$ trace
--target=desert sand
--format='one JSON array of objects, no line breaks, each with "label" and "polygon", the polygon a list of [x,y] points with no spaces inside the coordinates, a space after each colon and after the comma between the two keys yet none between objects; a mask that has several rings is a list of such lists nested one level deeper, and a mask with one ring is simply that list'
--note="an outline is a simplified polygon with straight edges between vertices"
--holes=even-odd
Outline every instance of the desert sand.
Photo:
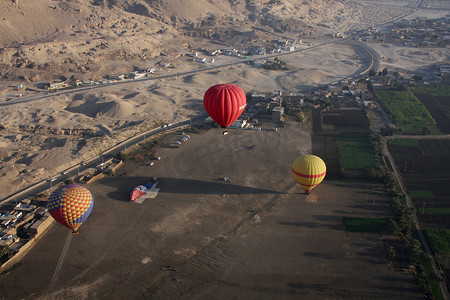
[{"label": "desert sand", "polygon": [[[304,52],[283,58],[292,69],[287,71],[267,71],[250,65],[239,65],[162,81],[158,80],[134,84],[121,85],[80,93],[76,92],[31,102],[4,107],[0,112],[2,123],[6,125],[1,137],[3,165],[0,182],[3,188],[0,196],[4,197],[37,180],[50,177],[67,168],[100,153],[124,139],[153,126],[154,122],[163,120],[171,122],[204,114],[203,101],[203,94],[209,86],[219,83],[235,83],[246,92],[299,91],[314,87],[321,83],[334,81],[356,72],[364,63],[364,57],[355,61],[355,49],[344,45],[336,45],[311,52]],[[90,132],[99,136],[90,138],[78,135],[66,135],[63,130],[68,128],[85,132]],[[187,62],[185,69],[198,67],[191,62]],[[34,129],[37,125],[45,129],[40,134]],[[84,140],[85,144],[77,151],[73,150],[78,147]],[[54,130],[53,134],[45,131],[46,127]],[[27,169],[25,174],[19,172]]]},{"label": "desert sand", "polygon": [[[274,2],[267,4],[257,3],[244,7],[240,3],[192,1],[181,8],[176,2],[166,1],[152,5],[138,0],[133,7],[122,1],[93,1],[93,6],[84,1],[57,3],[50,1],[27,3],[16,1],[5,1],[0,4],[0,10],[4,16],[0,21],[0,75],[0,101],[5,102],[35,95],[45,83],[60,79],[99,80],[108,75],[116,75],[136,69],[156,67],[155,76],[199,69],[203,67],[185,55],[195,51],[270,45],[274,39],[280,38],[279,25],[285,25],[283,35],[315,45],[330,40],[326,34],[356,29],[389,20],[408,11],[414,1],[390,2],[369,1],[365,2],[316,0],[314,4],[294,1]],[[0,146],[0,199],[36,182],[51,177],[69,167],[96,155],[126,138],[150,128],[160,121],[173,121],[195,116],[202,111],[203,92],[211,85],[219,83],[233,83],[239,85],[246,93],[279,90],[308,92],[311,88],[347,77],[365,67],[368,58],[359,50],[346,45],[336,44],[283,57],[291,70],[285,71],[265,71],[254,66],[240,65],[187,76],[71,93],[25,103],[2,107],[0,114],[1,125]],[[383,45],[370,45],[381,54],[383,67],[408,72],[445,60],[450,56],[447,49],[416,50]],[[218,56],[215,65],[231,62],[232,57]],[[159,67],[161,62],[170,63],[173,68]],[[21,84],[25,87],[16,92],[16,87]],[[433,10],[438,17],[443,14]],[[249,14],[257,18],[249,20]],[[413,17],[424,13],[419,11]]]},{"label": "desert sand", "polygon": [[[0,112],[1,122],[5,128],[0,137],[0,155],[2,159],[0,174],[1,199],[37,181],[52,177],[67,168],[95,156],[125,139],[138,133],[151,128],[159,121],[171,122],[204,114],[203,101],[203,94],[209,86],[219,83],[232,83],[241,87],[246,93],[259,92],[270,92],[280,90],[309,92],[311,88],[350,76],[366,65],[367,57],[357,49],[341,44],[318,48],[313,51],[282,56],[291,70],[285,71],[270,71],[244,64],[203,72],[181,77],[137,83],[132,83],[83,92],[60,95],[31,102],[3,107]],[[434,61],[443,61],[448,54],[448,50],[426,51],[400,48],[389,45],[372,45],[382,55],[383,65],[392,70],[415,70],[428,67]],[[179,60],[177,72],[199,69],[199,65],[189,61]],[[217,57],[216,65],[231,61],[228,57]],[[161,75],[171,73],[167,70],[161,70]],[[67,135],[66,129],[71,129],[73,135]],[[24,169],[28,173],[21,173]]]}]

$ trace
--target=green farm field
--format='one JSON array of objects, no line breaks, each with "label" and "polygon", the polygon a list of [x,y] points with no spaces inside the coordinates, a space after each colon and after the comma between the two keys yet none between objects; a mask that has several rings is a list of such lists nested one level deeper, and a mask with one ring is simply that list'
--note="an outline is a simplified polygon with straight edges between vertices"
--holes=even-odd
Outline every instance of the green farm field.
[{"label": "green farm field", "polygon": [[368,138],[338,138],[338,143],[339,155],[342,169],[362,169],[367,168],[376,167],[377,163],[377,159],[374,153],[373,148]]},{"label": "green farm field", "polygon": [[347,231],[356,232],[386,232],[389,220],[388,218],[360,218],[346,217],[342,219]]},{"label": "green farm field", "polygon": [[411,91],[376,90],[375,93],[376,97],[393,122],[397,125],[399,132],[405,134],[440,134],[441,132],[437,126],[435,120],[427,109]]}]

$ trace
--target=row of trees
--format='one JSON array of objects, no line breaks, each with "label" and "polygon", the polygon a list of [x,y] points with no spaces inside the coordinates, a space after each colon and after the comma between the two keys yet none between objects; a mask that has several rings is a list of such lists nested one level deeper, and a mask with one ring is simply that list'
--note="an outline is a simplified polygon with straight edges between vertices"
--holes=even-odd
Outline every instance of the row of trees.
[{"label": "row of trees", "polygon": [[289,108],[288,101],[286,100],[282,100],[281,105],[284,109],[285,116],[283,117],[286,118],[287,116],[291,116],[295,117],[296,121],[302,124],[307,121],[307,114],[305,113],[306,109],[302,107],[298,113],[292,113]]},{"label": "row of trees", "polygon": [[[415,237],[414,230],[414,216],[415,212],[413,208],[409,208],[406,203],[406,199],[399,185],[396,177],[393,171],[379,164],[378,167],[367,169],[366,177],[385,183],[387,193],[390,199],[391,205],[397,218],[389,220],[388,227],[388,232],[401,237],[409,251],[409,259],[415,270],[415,274],[422,296],[426,299],[433,299],[431,288],[424,267],[424,263],[428,263],[428,259],[419,240]],[[382,139],[379,133],[371,131],[370,138],[374,150],[378,157],[382,157],[383,153],[383,146]],[[389,247],[387,255],[389,259],[393,260],[396,254],[396,249],[393,247]]]},{"label": "row of trees", "polygon": [[[368,75],[371,76],[386,76],[390,73],[389,72],[387,68],[385,68],[382,70],[377,72],[377,71],[373,69],[369,70],[369,71]],[[415,82],[419,82],[423,81],[423,77],[419,75],[415,75],[411,78],[413,78]],[[396,70],[393,74],[393,76],[397,78],[400,77],[399,71],[398,73]]]},{"label": "row of trees", "polygon": [[271,70],[288,70],[286,62],[282,60],[279,58],[275,57],[273,61],[266,61],[263,66],[264,69]]}]

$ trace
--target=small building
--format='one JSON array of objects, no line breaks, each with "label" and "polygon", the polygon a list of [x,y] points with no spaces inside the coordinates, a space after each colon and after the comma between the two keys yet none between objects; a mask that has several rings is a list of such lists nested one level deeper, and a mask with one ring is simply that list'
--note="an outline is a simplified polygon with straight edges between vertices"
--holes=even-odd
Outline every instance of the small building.
[{"label": "small building", "polygon": [[250,98],[250,103],[256,103],[264,101],[267,99],[266,95],[263,93],[256,93],[256,92],[252,94]]},{"label": "small building", "polygon": [[10,214],[2,214],[4,215],[0,215],[0,225],[5,228],[14,224],[16,220],[16,217],[14,215]]},{"label": "small building", "polygon": [[10,234],[6,234],[0,237],[0,247],[8,246],[14,243],[15,241],[18,237],[16,235]]},{"label": "small building", "polygon": [[295,51],[295,47],[293,46],[284,46],[281,48],[285,51],[289,51],[290,52]]},{"label": "small building", "polygon": [[12,227],[7,227],[9,228],[2,228],[0,231],[0,237],[7,235],[15,235],[17,233],[16,229]]},{"label": "small building", "polygon": [[277,101],[270,101],[269,105],[269,109],[272,110],[280,106],[281,103]]},{"label": "small building", "polygon": [[255,108],[256,108],[258,113],[263,113],[267,112],[267,111],[269,107],[269,103],[265,102],[260,102],[255,104]]},{"label": "small building", "polygon": [[33,211],[36,207],[35,205],[25,204],[20,203],[14,207],[14,210],[19,211],[25,212],[29,212]]},{"label": "small building", "polygon": [[49,84],[48,90],[57,90],[67,88],[71,86],[68,83],[64,82],[53,82]]},{"label": "small building", "polygon": [[111,158],[98,165],[97,166],[97,170],[102,172],[112,174],[119,168],[123,165],[123,161],[115,158]]},{"label": "small building", "polygon": [[140,79],[146,77],[147,77],[147,73],[145,72],[140,72],[142,73],[136,72],[134,74],[134,79]]},{"label": "small building", "polygon": [[282,122],[283,120],[284,108],[282,107],[275,107],[272,111],[272,122],[279,123],[277,122]]},{"label": "small building", "polygon": [[45,212],[40,219],[33,220],[33,221],[25,225],[23,229],[26,232],[33,235],[42,233],[42,232],[46,230],[51,223],[52,225],[53,220],[54,220],[51,216],[49,212]]}]

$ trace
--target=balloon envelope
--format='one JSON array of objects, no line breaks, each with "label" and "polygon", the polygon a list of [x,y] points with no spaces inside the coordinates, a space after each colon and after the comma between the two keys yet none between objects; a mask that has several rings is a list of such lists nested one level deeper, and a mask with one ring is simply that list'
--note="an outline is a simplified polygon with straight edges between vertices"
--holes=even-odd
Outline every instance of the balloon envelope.
[{"label": "balloon envelope", "polygon": [[292,172],[295,179],[298,183],[302,186],[306,193],[308,193],[315,187],[322,182],[326,174],[326,166],[323,160],[317,156],[311,155],[305,155],[297,158],[294,162],[292,168]]},{"label": "balloon envelope", "polygon": [[246,96],[243,90],[237,86],[232,84],[219,84],[211,87],[204,93],[204,106],[206,111],[217,124],[224,128],[230,126],[243,112],[246,106]]},{"label": "balloon envelope", "polygon": [[52,192],[48,199],[47,208],[54,219],[61,224],[71,229],[76,232],[83,222],[87,219],[91,212],[93,207],[93,197],[89,190],[81,185],[69,184],[58,188]]}]

